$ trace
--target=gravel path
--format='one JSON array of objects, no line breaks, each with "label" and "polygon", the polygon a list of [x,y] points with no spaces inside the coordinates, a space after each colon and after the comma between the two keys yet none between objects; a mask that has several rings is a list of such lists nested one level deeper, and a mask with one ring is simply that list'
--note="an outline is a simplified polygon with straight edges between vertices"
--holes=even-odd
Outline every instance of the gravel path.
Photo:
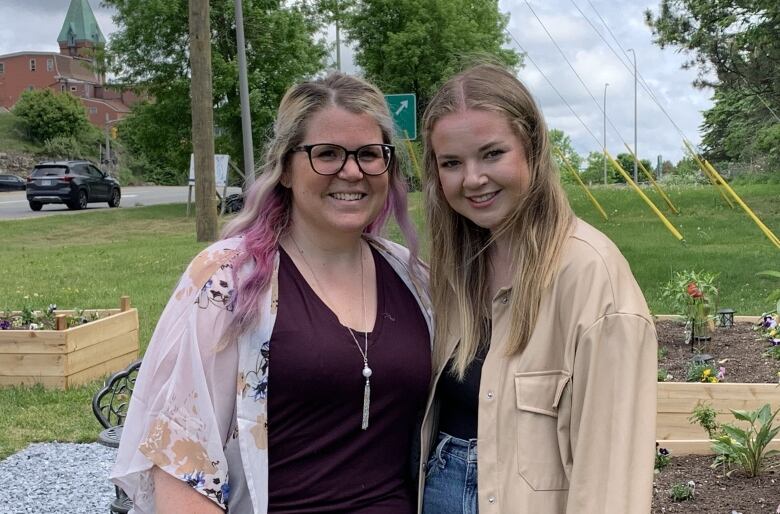
[{"label": "gravel path", "polygon": [[44,513],[83,514],[108,513],[111,500],[114,496],[114,489],[107,477],[115,459],[116,450],[98,444],[50,443],[36,443],[0,462],[0,483],[4,485],[0,498],[0,514],[35,514]]}]

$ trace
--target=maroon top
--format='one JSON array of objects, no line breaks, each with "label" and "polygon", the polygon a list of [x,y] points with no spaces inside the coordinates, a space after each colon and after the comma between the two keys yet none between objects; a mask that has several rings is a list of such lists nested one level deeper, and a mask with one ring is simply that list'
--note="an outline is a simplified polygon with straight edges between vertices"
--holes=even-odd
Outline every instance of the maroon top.
[{"label": "maroon top", "polygon": [[[372,249],[377,281],[377,315],[373,331],[368,334],[368,361],[372,371],[369,428],[361,430],[364,383],[362,357],[348,331],[313,291],[284,250],[280,249],[278,312],[270,343],[270,359],[274,363],[269,375],[268,433],[269,441],[269,513],[317,513],[412,514],[416,509],[414,489],[409,473],[412,440],[427,396],[431,370],[429,334],[426,323],[415,298],[384,258]],[[364,345],[363,332],[355,332],[358,341]]]}]

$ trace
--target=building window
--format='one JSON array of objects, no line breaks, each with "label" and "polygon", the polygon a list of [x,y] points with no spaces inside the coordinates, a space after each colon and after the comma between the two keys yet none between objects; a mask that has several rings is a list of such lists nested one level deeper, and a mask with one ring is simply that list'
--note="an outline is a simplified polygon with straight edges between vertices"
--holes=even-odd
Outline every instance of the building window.
[{"label": "building window", "polygon": [[91,106],[89,109],[90,114],[97,114],[97,107]]},{"label": "building window", "polygon": [[73,92],[77,92],[78,90],[77,86],[71,86],[70,89]]},{"label": "building window", "polygon": [[66,88],[65,84],[61,84],[60,87],[61,92],[65,92]]},{"label": "building window", "polygon": [[29,91],[30,91],[34,90],[34,86],[32,85],[28,85],[26,89]]},{"label": "building window", "polygon": [[29,67],[31,72],[37,71],[36,70],[36,60],[34,59],[30,59],[29,62]]},{"label": "building window", "polygon": [[0,74],[3,74],[4,72],[4,63],[0,62]]},{"label": "building window", "polygon": [[47,61],[47,71],[53,71],[54,67],[54,61],[52,58],[48,58]]}]

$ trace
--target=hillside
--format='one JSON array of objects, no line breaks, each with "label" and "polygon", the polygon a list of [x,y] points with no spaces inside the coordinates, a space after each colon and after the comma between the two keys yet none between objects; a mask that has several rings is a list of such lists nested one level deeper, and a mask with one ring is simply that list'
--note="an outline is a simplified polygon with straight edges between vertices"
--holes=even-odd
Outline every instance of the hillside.
[{"label": "hillside", "polygon": [[36,163],[46,158],[43,154],[43,146],[25,140],[18,128],[18,118],[10,113],[0,111],[0,173],[10,173],[25,177]]}]

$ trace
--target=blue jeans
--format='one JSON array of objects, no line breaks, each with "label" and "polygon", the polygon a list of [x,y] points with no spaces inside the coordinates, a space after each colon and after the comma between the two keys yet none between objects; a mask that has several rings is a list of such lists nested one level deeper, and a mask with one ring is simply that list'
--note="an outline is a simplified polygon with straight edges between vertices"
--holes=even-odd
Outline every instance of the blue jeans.
[{"label": "blue jeans", "polygon": [[438,437],[438,442],[431,454],[426,467],[426,477],[423,501],[423,514],[478,514],[477,491],[477,439],[466,440],[455,438],[441,431]]}]

